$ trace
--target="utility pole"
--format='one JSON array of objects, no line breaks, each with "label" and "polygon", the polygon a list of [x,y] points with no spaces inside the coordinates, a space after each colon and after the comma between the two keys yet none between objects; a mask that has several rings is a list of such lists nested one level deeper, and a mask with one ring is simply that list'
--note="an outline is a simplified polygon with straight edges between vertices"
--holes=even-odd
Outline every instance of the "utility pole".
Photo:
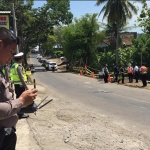
[{"label": "utility pole", "polygon": [[[14,3],[12,3],[12,7],[13,21],[14,29],[14,33],[16,36],[17,38],[17,35],[18,37],[17,32],[16,19],[14,5]],[[17,44],[17,53],[19,53],[19,49]]]}]

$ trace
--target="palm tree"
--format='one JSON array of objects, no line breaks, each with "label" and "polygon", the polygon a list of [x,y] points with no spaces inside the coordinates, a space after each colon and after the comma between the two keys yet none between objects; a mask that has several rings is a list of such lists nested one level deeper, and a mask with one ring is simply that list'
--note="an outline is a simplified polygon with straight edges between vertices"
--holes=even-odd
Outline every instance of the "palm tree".
[{"label": "palm tree", "polygon": [[[117,50],[119,46],[118,44],[119,38],[119,28],[125,24],[127,23],[127,19],[131,19],[133,15],[133,14],[137,14],[137,10],[135,6],[131,3],[130,4],[129,0],[97,0],[96,5],[97,6],[102,5],[100,4],[106,3],[100,12],[99,15],[104,12],[103,19],[106,18],[107,18],[108,24],[112,23],[115,24],[116,24],[116,30],[117,28],[116,37],[116,64],[118,64],[118,52]],[[136,0],[138,1],[140,0]]]}]

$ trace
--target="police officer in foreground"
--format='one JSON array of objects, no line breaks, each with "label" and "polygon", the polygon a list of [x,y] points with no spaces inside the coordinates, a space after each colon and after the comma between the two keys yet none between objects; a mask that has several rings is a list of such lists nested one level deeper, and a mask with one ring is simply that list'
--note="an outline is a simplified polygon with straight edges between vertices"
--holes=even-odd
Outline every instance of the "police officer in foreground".
[{"label": "police officer in foreground", "polygon": [[[19,53],[15,55],[14,56],[14,61],[15,61],[11,67],[10,72],[11,80],[14,84],[15,90],[16,98],[20,98],[18,97],[26,90],[28,90],[28,88],[26,84],[27,82],[27,78],[25,70],[23,66],[22,67],[23,57],[24,53],[22,52]],[[19,119],[24,118],[28,118],[29,116],[30,115],[22,114],[23,113],[18,113]]]},{"label": "police officer in foreground", "polygon": [[[35,89],[31,90],[27,90],[21,94],[19,98],[17,99],[12,100],[12,96],[10,92],[9,91],[9,84],[5,79],[5,77],[1,71],[0,73],[0,150],[15,150],[16,143],[17,137],[16,139],[15,128],[16,124],[18,120],[18,118],[17,114],[23,106],[27,106],[33,103],[37,95],[37,90]],[[16,47],[18,43],[18,41],[15,35],[7,29],[3,27],[1,27],[0,30],[0,65],[3,66],[7,63],[10,62],[13,57],[13,53],[16,51]]]}]

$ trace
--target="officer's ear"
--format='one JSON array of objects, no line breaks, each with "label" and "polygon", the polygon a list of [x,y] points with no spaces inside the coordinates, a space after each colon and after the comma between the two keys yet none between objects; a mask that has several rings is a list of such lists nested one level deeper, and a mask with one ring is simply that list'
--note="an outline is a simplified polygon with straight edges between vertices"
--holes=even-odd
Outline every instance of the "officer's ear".
[{"label": "officer's ear", "polygon": [[2,39],[1,41],[0,39],[0,47],[2,47],[3,43]]}]

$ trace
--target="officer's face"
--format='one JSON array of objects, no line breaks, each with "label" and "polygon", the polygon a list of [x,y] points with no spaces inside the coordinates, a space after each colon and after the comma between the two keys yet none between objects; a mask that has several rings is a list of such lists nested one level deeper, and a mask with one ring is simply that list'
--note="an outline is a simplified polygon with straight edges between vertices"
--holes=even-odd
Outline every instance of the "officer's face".
[{"label": "officer's face", "polygon": [[16,50],[17,44],[16,42],[10,44],[6,46],[3,45],[3,41],[0,40],[0,65],[4,65],[9,62],[11,62],[9,61],[13,58],[13,54]]}]

